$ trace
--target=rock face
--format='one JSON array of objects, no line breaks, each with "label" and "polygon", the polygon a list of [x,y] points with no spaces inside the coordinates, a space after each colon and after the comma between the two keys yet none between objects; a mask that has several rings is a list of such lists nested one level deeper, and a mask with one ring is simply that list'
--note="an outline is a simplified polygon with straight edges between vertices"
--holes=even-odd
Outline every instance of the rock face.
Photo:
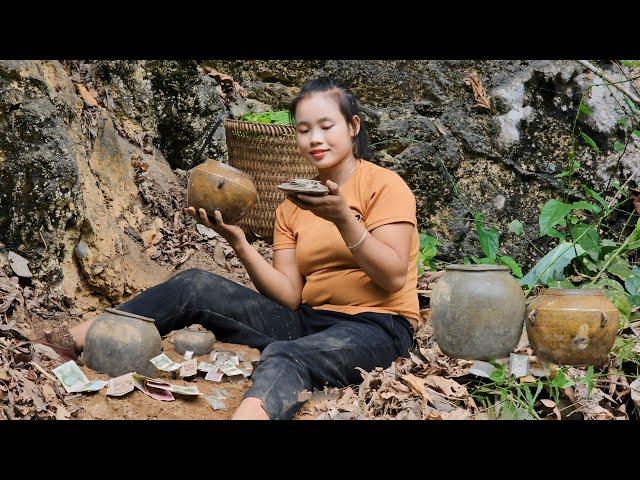
[{"label": "rock face", "polygon": [[[344,81],[361,100],[373,146],[375,162],[396,171],[405,179],[416,195],[420,227],[442,238],[444,244],[440,251],[447,261],[458,261],[470,254],[481,254],[470,211],[481,211],[486,222],[494,222],[499,231],[503,251],[530,267],[537,256],[527,239],[510,234],[506,226],[513,218],[523,221],[528,238],[539,245],[537,220],[540,208],[548,199],[561,194],[563,185],[555,176],[567,167],[573,121],[582,93],[603,81],[573,61],[257,61],[210,61],[210,65],[239,79],[248,96],[274,109],[286,108],[297,88],[310,78],[326,74]],[[613,152],[614,141],[625,138],[619,120],[630,113],[618,91],[596,86],[587,91],[585,102],[593,112],[592,116],[579,118],[578,127],[599,143],[603,155],[597,156],[580,141],[576,146],[576,159],[585,167],[576,175],[597,189],[605,186],[612,175],[622,183],[632,175],[632,186],[640,183],[639,138],[633,138],[616,170],[618,155]],[[476,101],[466,80],[473,71],[477,72],[492,102],[491,110],[474,108]],[[625,79],[619,72],[613,78]]]},{"label": "rock face", "polygon": [[[575,158],[584,166],[576,175],[597,189],[605,186],[611,177],[635,187],[640,180],[639,139],[634,136],[622,157],[613,151],[614,140],[625,140],[620,119],[633,114],[617,91],[597,85],[603,82],[573,61],[231,61],[173,61],[0,61],[0,244],[28,259],[36,285],[57,287],[67,301],[117,302],[171,274],[144,252],[164,223],[171,221],[178,205],[172,192],[184,190],[184,171],[190,168],[211,123],[225,109],[216,92],[216,72],[232,76],[244,92],[230,107],[236,115],[246,111],[285,109],[306,79],[325,74],[344,80],[361,100],[374,151],[373,161],[400,173],[416,195],[420,228],[442,238],[441,257],[453,262],[480,251],[470,212],[480,211],[500,231],[502,251],[528,267],[537,257],[527,238],[511,235],[505,226],[514,218],[523,221],[528,238],[544,248],[537,238],[537,217],[542,203],[561,194],[562,183],[554,176],[566,168],[574,117],[582,93],[593,114],[579,119],[578,127],[595,140],[604,154],[598,155],[578,141]],[[491,109],[478,108],[468,78],[475,70],[491,101]],[[202,158],[222,158],[226,153],[223,128],[218,130]],[[624,80],[620,73],[610,69],[610,74]]]},{"label": "rock face", "polygon": [[[130,158],[136,152],[154,162],[158,175],[174,180],[174,175],[161,155],[149,155],[126,140],[116,131],[111,113],[81,84],[73,82],[67,70],[59,62],[1,62],[0,67],[0,235],[2,243],[29,259],[36,274],[37,286],[59,286],[63,297],[72,302],[80,292],[89,303],[97,303],[101,297],[115,302],[163,277],[165,273],[156,265],[136,252],[137,247],[117,221],[141,203]],[[91,293],[99,294],[90,299]]]}]

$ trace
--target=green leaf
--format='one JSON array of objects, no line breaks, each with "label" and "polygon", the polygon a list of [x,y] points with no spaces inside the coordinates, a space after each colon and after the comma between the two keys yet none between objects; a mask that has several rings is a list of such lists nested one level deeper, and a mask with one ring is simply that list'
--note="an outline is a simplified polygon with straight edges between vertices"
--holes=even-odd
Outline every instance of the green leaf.
[{"label": "green leaf", "polygon": [[591,283],[582,284],[582,288],[599,288],[604,290],[608,290],[624,292],[624,287],[618,282],[612,279],[608,278],[600,278],[595,284]]},{"label": "green leaf", "polygon": [[564,270],[574,258],[582,256],[585,252],[584,248],[578,244],[570,242],[561,242],[538,262],[519,283],[522,286],[532,287],[537,283],[546,284],[549,280],[556,279],[560,280],[564,279]]},{"label": "green leaf", "polygon": [[586,201],[579,201],[571,204],[572,206],[572,210],[586,210],[591,212],[592,213],[597,213],[601,211],[600,207],[596,205]]},{"label": "green leaf", "polygon": [[499,248],[499,242],[498,233],[495,228],[488,229],[484,228],[482,214],[477,211],[474,216],[475,220],[476,229],[480,244],[485,255],[491,259],[495,259]]},{"label": "green leaf", "polygon": [[508,227],[509,231],[517,235],[522,235],[524,230],[523,229],[523,224],[519,220],[515,219],[508,224]]},{"label": "green leaf", "polygon": [[630,296],[623,291],[619,290],[609,290],[605,289],[604,291],[607,296],[611,302],[615,305],[619,312],[621,322],[623,325],[630,320],[632,306],[631,308]]},{"label": "green leaf", "polygon": [[583,288],[592,288],[594,287],[602,289],[609,299],[616,307],[620,314],[621,323],[624,324],[629,320],[631,313],[631,307],[630,296],[625,291],[623,286],[618,282],[608,278],[601,278],[594,285],[591,283],[583,285]]},{"label": "green leaf", "polygon": [[607,238],[601,240],[601,246],[606,247],[618,247],[619,245],[619,243],[611,239],[607,239]]},{"label": "green leaf", "polygon": [[565,241],[566,239],[566,235],[553,228],[551,228],[548,233],[548,236],[559,239],[561,241]]},{"label": "green leaf", "polygon": [[257,123],[274,124],[278,124],[291,125],[292,123],[290,115],[288,111],[284,110],[284,111],[269,112],[255,113],[246,113],[239,118],[244,121],[248,121]]},{"label": "green leaf", "polygon": [[434,237],[424,233],[419,234],[420,241],[420,245],[419,249],[425,253],[425,254],[431,258],[435,257],[436,253],[436,247],[439,243],[437,239]]},{"label": "green leaf", "polygon": [[608,205],[606,201],[596,192],[585,185],[582,185],[582,186],[586,193],[596,200],[604,209],[608,208]]},{"label": "green leaf", "polygon": [[562,389],[566,388],[575,384],[572,380],[566,377],[563,370],[559,369],[556,373],[555,377],[551,381],[549,384],[553,387]]},{"label": "green leaf", "polygon": [[569,169],[561,172],[560,174],[555,175],[556,178],[560,178],[572,175],[578,170],[581,168],[581,163],[577,161],[574,161]]},{"label": "green leaf", "polygon": [[624,281],[626,281],[632,274],[631,268],[628,261],[624,258],[617,256],[612,262],[607,269],[608,272],[618,277]]},{"label": "green leaf", "polygon": [[581,379],[581,381],[587,385],[587,392],[586,399],[589,399],[591,392],[594,387],[595,383],[593,378],[594,376],[594,370],[593,365],[589,365],[587,369],[587,371],[586,376]]},{"label": "green leaf", "polygon": [[521,268],[518,264],[512,257],[508,256],[498,256],[500,262],[508,266],[514,275],[518,278],[522,278],[523,274]]},{"label": "green leaf", "polygon": [[570,282],[566,280],[552,280],[546,283],[547,287],[552,288],[569,289],[573,289],[577,288]]},{"label": "green leaf", "polygon": [[611,186],[617,190],[624,198],[627,198],[628,196],[627,192],[624,190],[618,181],[615,181],[611,183]]},{"label": "green leaf", "polygon": [[273,112],[270,117],[271,123],[278,124],[282,124],[286,125],[291,124],[290,115],[288,111],[280,111],[276,112]]},{"label": "green leaf", "polygon": [[570,228],[571,239],[581,245],[593,260],[597,260],[600,252],[599,236],[594,226],[586,224],[578,224]]},{"label": "green leaf", "polygon": [[565,218],[568,213],[573,209],[573,205],[566,204],[556,199],[552,199],[547,201],[541,210],[539,218],[539,222],[540,236],[549,235],[549,233],[554,226],[560,224]]},{"label": "green leaf", "polygon": [[425,270],[425,266],[433,270],[435,269],[435,264],[432,259],[437,255],[437,249],[436,247],[439,243],[436,238],[425,233],[419,233],[420,247],[418,258],[418,274],[419,276],[423,274]]},{"label": "green leaf", "polygon": [[626,104],[627,104],[634,114],[638,112],[639,111],[636,106],[635,102],[634,102],[630,99],[628,97],[624,97],[624,100]]},{"label": "green leaf", "polygon": [[621,125],[628,129],[631,126],[630,123],[629,119],[625,117],[624,117],[617,119],[617,124]]},{"label": "green leaf", "polygon": [[600,150],[594,140],[585,133],[581,131],[579,133],[585,142],[598,153],[600,153]]},{"label": "green leaf", "polygon": [[[582,256],[581,260],[586,269],[592,272],[598,272],[602,267],[590,260],[588,256]],[[603,264],[604,262],[600,261],[602,262],[597,262]]]},{"label": "green leaf", "polygon": [[637,241],[635,240],[640,240],[640,217],[637,222],[633,232],[629,235],[629,243]]},{"label": "green leaf", "polygon": [[640,295],[640,267],[633,267],[631,274],[625,281],[625,287],[627,291],[630,295],[635,296]]},{"label": "green leaf", "polygon": [[506,371],[505,366],[501,364],[496,362],[491,362],[495,368],[491,373],[489,378],[493,381],[499,384],[503,383],[506,379]]},{"label": "green leaf", "polygon": [[621,152],[624,150],[625,146],[623,143],[617,140],[616,140],[614,144],[614,151],[617,153]]},{"label": "green leaf", "polygon": [[638,137],[640,137],[640,130],[634,130],[633,129],[632,134]]},{"label": "green leaf", "polygon": [[592,114],[592,112],[589,107],[585,104],[584,103],[580,103],[579,109],[580,113],[584,114],[584,115],[588,116]]},{"label": "green leaf", "polygon": [[463,264],[466,265],[470,265],[472,264],[471,260],[467,257],[466,256],[463,260]]},{"label": "green leaf", "polygon": [[496,264],[495,260],[487,257],[480,258],[473,256],[471,256],[471,258],[475,264],[485,264],[494,265]]}]

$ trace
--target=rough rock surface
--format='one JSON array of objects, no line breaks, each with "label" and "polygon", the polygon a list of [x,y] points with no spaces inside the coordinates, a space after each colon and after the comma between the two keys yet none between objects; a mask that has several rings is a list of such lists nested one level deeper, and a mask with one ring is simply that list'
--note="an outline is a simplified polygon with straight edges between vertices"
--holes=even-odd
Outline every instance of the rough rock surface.
[{"label": "rough rock surface", "polygon": [[[174,216],[184,190],[185,170],[193,166],[193,159],[212,121],[223,111],[212,69],[233,78],[241,87],[243,97],[232,107],[235,114],[250,110],[284,109],[305,80],[324,73],[346,81],[363,102],[365,119],[373,144],[374,162],[399,172],[417,196],[419,228],[441,237],[440,257],[447,261],[460,261],[464,255],[480,253],[470,210],[482,212],[486,221],[495,224],[501,235],[502,250],[527,267],[538,257],[528,240],[545,247],[537,238],[537,216],[542,203],[561,194],[562,184],[553,176],[566,168],[576,107],[584,90],[602,81],[574,61],[221,61],[4,61],[0,62],[0,244],[28,259],[35,286],[57,287],[68,304],[82,300],[81,308],[103,301],[115,303],[171,274],[173,268],[162,263],[157,243],[181,224]],[[595,85],[584,100],[594,113],[577,124],[597,142],[604,154],[598,156],[578,141],[576,158],[585,166],[577,175],[597,189],[606,185],[612,175],[621,183],[630,176],[632,188],[640,181],[639,139],[633,139],[621,159],[613,150],[613,141],[624,139],[619,119],[629,111],[619,94]],[[491,109],[478,108],[467,79],[475,70],[491,101]],[[203,157],[224,158],[226,153],[223,128],[218,130]],[[510,234],[505,226],[516,217],[523,222],[528,239]]]}]

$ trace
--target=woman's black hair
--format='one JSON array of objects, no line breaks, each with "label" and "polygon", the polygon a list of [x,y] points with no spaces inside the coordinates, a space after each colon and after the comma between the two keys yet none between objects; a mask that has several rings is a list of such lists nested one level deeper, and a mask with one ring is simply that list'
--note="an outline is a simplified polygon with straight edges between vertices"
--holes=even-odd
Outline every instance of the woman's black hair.
[{"label": "woman's black hair", "polygon": [[361,113],[361,104],[355,95],[349,91],[346,85],[329,77],[320,77],[306,83],[302,88],[300,92],[294,99],[291,104],[289,111],[292,124],[295,124],[295,114],[297,106],[301,100],[311,94],[318,93],[326,93],[332,95],[338,104],[340,110],[348,124],[351,125],[353,116],[357,115],[361,119],[359,133],[354,137],[353,144],[353,153],[355,158],[360,159],[371,159],[371,153],[369,136]]}]

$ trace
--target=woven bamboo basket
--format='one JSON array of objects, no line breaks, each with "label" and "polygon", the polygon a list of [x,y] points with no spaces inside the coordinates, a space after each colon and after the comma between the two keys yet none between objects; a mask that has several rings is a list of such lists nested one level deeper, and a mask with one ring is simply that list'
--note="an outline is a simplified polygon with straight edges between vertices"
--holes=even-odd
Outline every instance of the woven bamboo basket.
[{"label": "woven bamboo basket", "polygon": [[252,175],[259,195],[250,213],[238,223],[245,231],[255,233],[270,242],[272,242],[276,208],[286,197],[276,186],[293,178],[314,178],[318,173],[317,169],[299,154],[295,138],[295,130],[294,126],[255,123],[226,118],[224,124],[230,165]]}]

